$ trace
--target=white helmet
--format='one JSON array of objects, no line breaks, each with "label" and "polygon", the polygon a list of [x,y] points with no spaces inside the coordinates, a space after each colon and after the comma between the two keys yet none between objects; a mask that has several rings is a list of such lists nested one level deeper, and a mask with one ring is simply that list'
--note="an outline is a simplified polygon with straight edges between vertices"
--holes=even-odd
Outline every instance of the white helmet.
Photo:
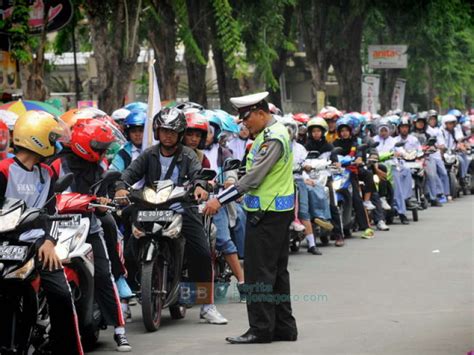
[{"label": "white helmet", "polygon": [[126,117],[130,114],[131,111],[127,109],[123,108],[121,108],[116,110],[112,113],[111,118],[115,121],[124,121]]},{"label": "white helmet", "polygon": [[457,123],[457,117],[451,114],[447,114],[443,116],[442,117],[442,124],[444,128],[446,124],[447,123],[452,122]]},{"label": "white helmet", "polygon": [[293,140],[295,139],[298,131],[298,126],[296,121],[289,115],[284,115],[286,116],[277,116],[277,120],[285,126],[288,130],[290,135],[290,139]]}]

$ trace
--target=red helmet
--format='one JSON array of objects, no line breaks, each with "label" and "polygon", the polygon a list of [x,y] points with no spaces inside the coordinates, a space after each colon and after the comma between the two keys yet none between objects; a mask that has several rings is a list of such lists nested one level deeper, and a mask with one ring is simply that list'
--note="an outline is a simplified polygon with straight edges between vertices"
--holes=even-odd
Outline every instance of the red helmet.
[{"label": "red helmet", "polygon": [[202,131],[202,137],[200,143],[198,147],[200,150],[204,148],[208,133],[209,123],[205,116],[198,112],[189,112],[185,114],[186,120],[186,130],[197,130]]},{"label": "red helmet", "polygon": [[332,106],[327,106],[323,107],[318,115],[320,117],[321,117],[326,120],[336,120],[343,116],[342,112]]},{"label": "red helmet", "polygon": [[115,140],[112,130],[109,126],[99,119],[91,118],[86,118],[78,121],[74,127],[71,138],[71,150],[78,156],[90,162],[98,162],[101,158],[102,155]]},{"label": "red helmet", "polygon": [[304,113],[298,113],[293,115],[293,119],[298,122],[305,124],[310,120],[310,116]]},{"label": "red helmet", "polygon": [[8,152],[9,146],[9,137],[10,139],[9,130],[7,124],[1,120],[0,121],[0,155],[4,155],[3,154]]}]

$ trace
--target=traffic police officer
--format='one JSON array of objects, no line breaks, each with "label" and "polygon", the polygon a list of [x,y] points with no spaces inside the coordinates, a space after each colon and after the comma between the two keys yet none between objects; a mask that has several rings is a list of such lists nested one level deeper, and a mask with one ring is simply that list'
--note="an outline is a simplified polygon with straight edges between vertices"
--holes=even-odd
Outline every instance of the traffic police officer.
[{"label": "traffic police officer", "polygon": [[267,101],[268,92],[264,92],[230,99],[243,122],[255,140],[247,157],[246,174],[234,185],[221,192],[217,197],[208,201],[204,212],[209,215],[215,214],[221,206],[244,195],[244,207],[247,211],[247,218],[245,248],[245,284],[247,292],[247,307],[250,329],[241,336],[225,338],[228,342],[236,344],[259,343],[268,343],[274,341],[295,341],[297,337],[297,325],[292,313],[290,297],[290,281],[287,267],[289,252],[289,226],[294,217],[294,185],[292,168],[293,160],[288,131],[284,126],[276,121],[270,113]]}]

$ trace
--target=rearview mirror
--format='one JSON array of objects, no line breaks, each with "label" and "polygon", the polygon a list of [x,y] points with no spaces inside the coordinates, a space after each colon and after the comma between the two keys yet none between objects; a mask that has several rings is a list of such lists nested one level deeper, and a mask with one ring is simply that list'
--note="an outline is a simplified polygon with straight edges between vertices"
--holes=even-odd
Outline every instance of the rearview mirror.
[{"label": "rearview mirror", "polygon": [[337,155],[341,155],[343,152],[343,151],[342,147],[335,147],[332,151],[333,153]]},{"label": "rearview mirror", "polygon": [[427,142],[427,145],[430,146],[434,146],[436,144],[437,140],[437,138],[435,137],[430,137]]},{"label": "rearview mirror", "polygon": [[397,147],[403,147],[405,144],[405,142],[397,142],[395,145],[395,147],[399,148]]},{"label": "rearview mirror", "polygon": [[207,181],[212,180],[216,177],[217,173],[214,170],[210,169],[201,169],[201,170],[198,174],[197,178],[202,180],[206,180]]},{"label": "rearview mirror", "polygon": [[72,173],[68,173],[57,179],[54,185],[54,193],[58,194],[63,192],[69,188],[73,182],[74,180],[74,174]]},{"label": "rearview mirror", "polygon": [[364,150],[368,148],[369,147],[368,144],[362,144],[358,146],[357,149],[360,150]]},{"label": "rearview mirror", "polygon": [[241,163],[242,162],[238,159],[227,159],[224,163],[223,165],[223,169],[221,169],[225,172],[238,169],[240,167]]},{"label": "rearview mirror", "polygon": [[320,152],[318,151],[309,151],[307,155],[306,159],[316,159],[320,156]]},{"label": "rearview mirror", "polygon": [[380,142],[373,142],[370,144],[370,148],[377,148],[375,147],[379,146]]}]

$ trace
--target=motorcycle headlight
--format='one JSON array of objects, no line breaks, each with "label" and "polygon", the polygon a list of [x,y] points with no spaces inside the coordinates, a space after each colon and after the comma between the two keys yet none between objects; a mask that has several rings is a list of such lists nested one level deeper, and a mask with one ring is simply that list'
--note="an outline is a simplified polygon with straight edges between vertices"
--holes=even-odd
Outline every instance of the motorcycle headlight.
[{"label": "motorcycle headlight", "polygon": [[333,184],[333,189],[336,191],[340,189],[342,185],[342,179],[338,179],[334,181]]},{"label": "motorcycle headlight", "polygon": [[23,280],[27,278],[31,273],[34,269],[34,259],[32,258],[24,265],[20,268],[12,272],[11,272],[5,276],[5,279],[21,279]]},{"label": "motorcycle headlight", "polygon": [[151,188],[145,188],[143,192],[143,196],[146,201],[153,204],[160,204],[166,202],[170,196],[173,190],[173,185],[169,185],[157,191]]},{"label": "motorcycle headlight", "polygon": [[182,226],[182,215],[178,214],[176,214],[173,218],[173,219],[171,223],[167,228],[163,230],[162,235],[166,237],[173,238],[175,238],[179,236],[181,232]]},{"label": "motorcycle headlight", "polygon": [[15,229],[21,216],[22,212],[21,207],[19,207],[8,213],[1,216],[0,217],[0,233],[9,231]]},{"label": "motorcycle headlight", "polygon": [[62,261],[68,258],[69,252],[70,249],[68,245],[62,243],[58,243],[55,247],[55,250],[56,254],[61,261]]}]

